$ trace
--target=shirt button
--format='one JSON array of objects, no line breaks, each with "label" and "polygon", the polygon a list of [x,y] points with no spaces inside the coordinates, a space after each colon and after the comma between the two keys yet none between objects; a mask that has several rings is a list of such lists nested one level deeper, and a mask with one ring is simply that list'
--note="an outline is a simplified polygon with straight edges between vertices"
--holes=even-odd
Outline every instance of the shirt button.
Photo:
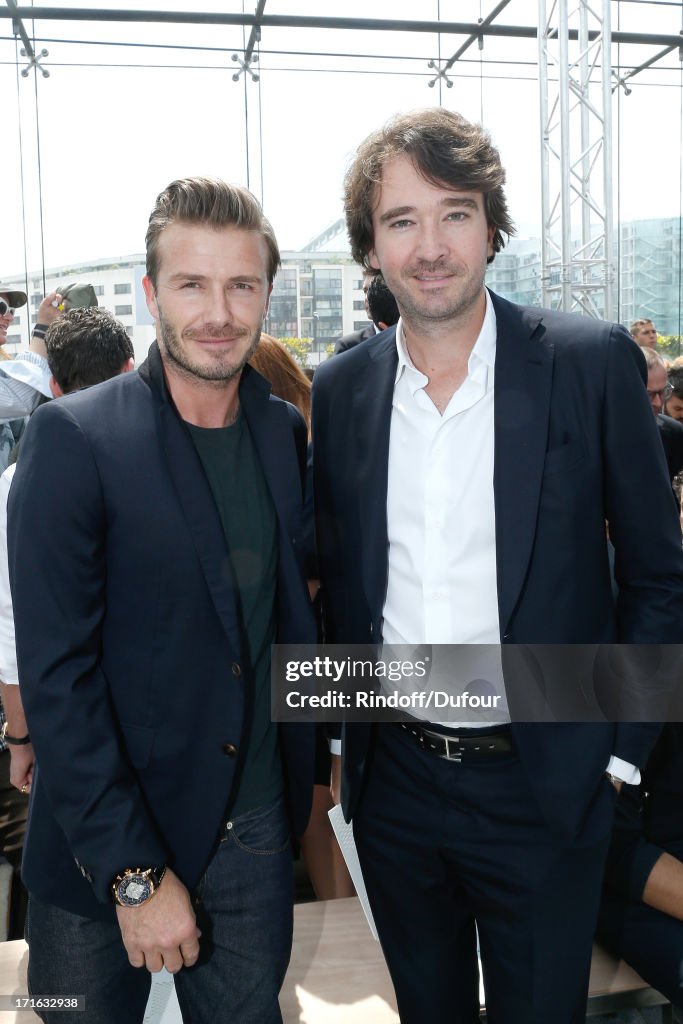
[{"label": "shirt button", "polygon": [[235,662],[231,667],[232,674],[238,678],[241,674],[241,668],[239,664]]},{"label": "shirt button", "polygon": [[226,756],[231,757],[235,757],[237,753],[237,748],[234,744],[230,743],[226,743],[223,747],[223,752]]}]

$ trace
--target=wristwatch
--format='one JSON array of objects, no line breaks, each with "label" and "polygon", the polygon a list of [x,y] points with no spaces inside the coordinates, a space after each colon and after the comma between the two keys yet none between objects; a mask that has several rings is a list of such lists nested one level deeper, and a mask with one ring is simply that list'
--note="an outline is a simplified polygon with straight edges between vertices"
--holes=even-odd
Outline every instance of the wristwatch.
[{"label": "wristwatch", "polygon": [[135,907],[140,906],[150,900],[157,890],[166,872],[166,865],[155,868],[127,868],[117,876],[112,883],[112,891],[114,900],[120,907]]},{"label": "wristwatch", "polygon": [[30,735],[26,733],[26,736],[18,738],[12,736],[7,732],[8,722],[5,721],[0,732],[0,736],[4,742],[10,745],[20,746],[25,745],[31,742]]}]

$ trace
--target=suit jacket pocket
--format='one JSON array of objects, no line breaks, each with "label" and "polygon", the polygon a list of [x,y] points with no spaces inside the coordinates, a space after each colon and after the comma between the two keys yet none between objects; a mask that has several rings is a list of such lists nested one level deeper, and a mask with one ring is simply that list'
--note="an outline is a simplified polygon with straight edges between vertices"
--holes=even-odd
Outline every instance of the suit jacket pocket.
[{"label": "suit jacket pocket", "polygon": [[155,729],[135,724],[122,723],[121,727],[124,740],[124,745],[132,766],[137,769],[144,769],[149,765],[153,745],[156,733]]},{"label": "suit jacket pocket", "polygon": [[558,447],[555,447],[546,451],[544,459],[544,476],[553,475],[557,473],[566,472],[584,461],[585,457],[585,452],[583,446],[577,441],[570,441]]}]

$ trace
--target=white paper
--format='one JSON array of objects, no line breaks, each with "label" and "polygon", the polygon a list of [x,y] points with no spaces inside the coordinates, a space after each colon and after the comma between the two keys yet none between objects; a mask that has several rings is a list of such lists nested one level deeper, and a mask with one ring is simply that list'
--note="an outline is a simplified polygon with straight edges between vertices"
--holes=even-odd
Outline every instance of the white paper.
[{"label": "white paper", "polygon": [[143,1024],[183,1024],[175,989],[173,975],[163,969],[161,971],[152,974],[152,984],[144,1017]]},{"label": "white paper", "polygon": [[360,902],[372,934],[375,940],[378,941],[378,934],[370,906],[353,835],[352,823],[345,822],[341,805],[335,805],[328,813],[333,829]]}]

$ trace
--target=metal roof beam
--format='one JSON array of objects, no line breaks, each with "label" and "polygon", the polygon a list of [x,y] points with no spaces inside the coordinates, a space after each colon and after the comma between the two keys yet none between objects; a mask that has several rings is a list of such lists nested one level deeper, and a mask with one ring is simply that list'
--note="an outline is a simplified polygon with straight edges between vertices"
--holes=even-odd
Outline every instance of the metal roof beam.
[{"label": "metal roof beam", "polygon": [[477,34],[472,34],[446,63],[443,70],[447,72],[475,41],[482,39],[482,30],[489,26],[502,11],[510,2],[510,0],[502,0],[487,17],[481,21],[480,30]]},{"label": "metal roof beam", "polygon": [[9,12],[0,11],[0,15],[4,17],[10,16],[13,20],[13,32],[21,37],[27,57],[31,60],[35,60],[35,55],[30,38],[27,33],[17,7],[15,0],[6,0],[7,5]]},{"label": "metal roof beam", "polygon": [[258,0],[254,17],[255,21],[252,27],[245,54],[244,60],[247,65],[250,63],[256,43],[260,42],[261,36],[261,21],[267,0]]},{"label": "metal roof beam", "polygon": [[[324,29],[445,34],[536,39],[538,34],[537,26],[507,25],[451,22],[282,15],[264,15],[259,19],[255,15],[212,12],[182,12],[85,8],[41,7],[16,6],[15,11],[0,9],[0,18],[21,18],[51,21],[137,22],[179,24],[251,25],[272,28]],[[616,31],[611,34],[612,43],[639,44],[679,47],[683,44],[683,33],[668,34],[660,33],[654,34]],[[578,39],[578,30],[569,30],[569,39]],[[597,39],[598,33],[591,31],[588,39]]]}]

